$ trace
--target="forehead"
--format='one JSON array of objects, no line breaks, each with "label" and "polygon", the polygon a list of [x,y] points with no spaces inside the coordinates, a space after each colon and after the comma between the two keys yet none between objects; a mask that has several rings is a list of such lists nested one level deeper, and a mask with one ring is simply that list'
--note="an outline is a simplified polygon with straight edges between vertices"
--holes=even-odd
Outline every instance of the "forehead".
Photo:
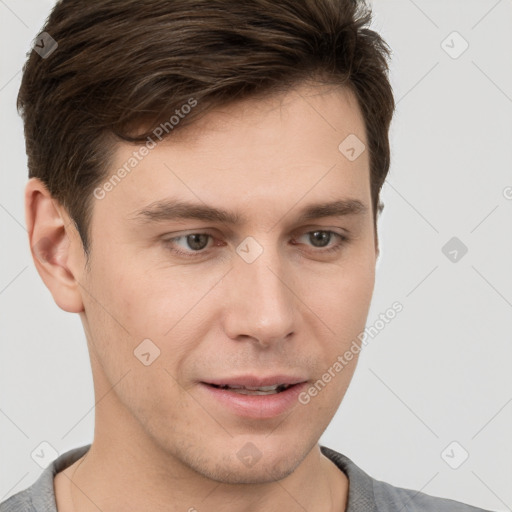
[{"label": "forehead", "polygon": [[[266,213],[279,214],[279,207],[286,209],[299,202],[317,202],[349,197],[367,205],[369,201],[369,162],[368,151],[360,149],[367,146],[364,121],[355,96],[345,88],[321,86],[302,86],[276,97],[246,100],[213,110],[191,124],[163,139],[131,168],[99,204],[99,208],[112,208],[126,219],[149,205],[170,198],[196,202],[218,207],[230,205],[230,210],[251,210],[261,218]],[[140,146],[121,144],[117,147],[111,171],[111,177],[129,161]],[[346,153],[347,139],[360,153],[355,159]]]}]

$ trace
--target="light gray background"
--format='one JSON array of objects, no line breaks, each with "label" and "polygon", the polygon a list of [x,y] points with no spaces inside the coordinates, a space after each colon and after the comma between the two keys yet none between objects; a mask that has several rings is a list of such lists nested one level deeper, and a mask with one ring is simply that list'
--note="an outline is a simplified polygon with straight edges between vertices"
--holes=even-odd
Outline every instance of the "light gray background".
[{"label": "light gray background", "polygon": [[[512,198],[512,156],[512,0],[382,0],[374,2],[374,26],[393,48],[391,76],[398,108],[391,129],[392,167],[382,192],[385,209],[379,225],[382,254],[378,264],[377,279],[368,327],[397,300],[405,307],[363,350],[353,382],[335,418],[320,442],[345,454],[373,477],[401,486],[495,510],[512,510],[512,269]],[[27,177],[22,125],[14,107],[25,56],[53,4],[51,0],[0,0],[1,73],[0,78],[1,143],[0,208],[1,263],[0,268],[0,501],[30,485],[43,470],[29,456],[43,440],[62,452],[91,442],[93,433],[94,399],[85,339],[79,317],[61,311],[54,303],[32,264],[24,223],[23,190]],[[455,440],[470,456],[458,469],[451,469],[440,454]],[[440,250],[455,235],[469,248],[468,253],[454,264]],[[443,46],[455,55],[462,47],[453,31],[457,31],[470,45],[457,59],[448,55]],[[460,456],[460,447],[449,453],[452,462]]]}]

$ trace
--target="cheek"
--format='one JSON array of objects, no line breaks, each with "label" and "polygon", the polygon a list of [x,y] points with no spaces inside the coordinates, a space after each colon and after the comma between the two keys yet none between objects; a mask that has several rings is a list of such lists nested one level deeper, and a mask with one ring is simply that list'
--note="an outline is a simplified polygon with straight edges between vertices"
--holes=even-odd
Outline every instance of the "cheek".
[{"label": "cheek", "polygon": [[138,337],[152,337],[166,339],[175,326],[185,321],[195,314],[197,309],[201,309],[204,297],[219,281],[226,269],[218,267],[200,271],[193,265],[175,265],[159,262],[154,264],[142,254],[132,256],[132,260],[116,266],[108,276],[104,276],[106,282],[101,285],[110,296],[109,301],[118,314],[132,329]]},{"label": "cheek", "polygon": [[[307,287],[309,291],[305,296],[307,303],[325,323],[336,338],[345,340],[357,334],[364,329],[374,289],[375,277],[374,265],[359,259],[355,264],[341,264],[328,276],[316,281],[316,287],[312,283]],[[313,295],[310,290],[316,290]]]},{"label": "cheek", "polygon": [[[364,332],[374,287],[375,273],[370,250],[366,252],[362,251],[357,257],[347,259],[334,270],[328,278],[324,276],[320,279],[316,279],[317,287],[313,286],[313,282],[306,283],[307,290],[315,290],[315,294],[307,293],[307,304],[316,315],[309,318],[323,333],[316,336],[318,361],[315,378],[317,383],[305,397],[305,401],[311,400],[312,408],[318,408],[319,414],[334,414],[346,392],[356,368],[361,348],[360,334]],[[320,324],[318,318],[322,319]]]},{"label": "cheek", "polygon": [[134,341],[155,336],[167,327],[161,323],[171,324],[175,305],[182,293],[177,284],[177,280],[168,279],[163,275],[152,275],[148,267],[141,258],[132,257],[119,260],[110,259],[108,254],[98,255],[95,261],[102,262],[94,268],[91,278],[91,287],[94,291],[94,297],[114,321],[112,325],[113,332],[120,329],[128,332]]},{"label": "cheek", "polygon": [[[104,269],[95,267],[87,282],[88,289],[85,312],[86,328],[90,346],[95,355],[94,361],[98,383],[104,387],[103,394],[115,386],[115,396],[137,416],[151,418],[156,410],[161,409],[161,420],[171,426],[177,419],[177,411],[184,410],[187,404],[181,397],[181,388],[177,382],[177,373],[186,351],[165,343],[162,334],[176,323],[173,302],[177,301],[171,293],[165,293],[165,286],[155,287],[148,283],[147,275],[132,268],[132,272],[127,273],[127,267],[109,266],[112,270],[107,272],[106,257]],[[173,403],[173,407],[161,405]]]},{"label": "cheek", "polygon": [[[127,258],[117,262],[106,253],[96,258],[101,264],[92,266],[93,270],[89,278],[88,286],[92,293],[87,297],[86,312],[87,320],[97,352],[110,381],[114,383],[130,369],[131,377],[140,375],[140,383],[151,382],[151,388],[171,391],[174,384],[173,378],[180,380],[187,368],[186,359],[205,334],[197,327],[204,324],[199,316],[211,307],[208,298],[201,300],[219,278],[212,273],[200,275],[192,271],[192,267],[152,266],[143,261],[142,256]],[[137,357],[149,353],[145,360],[155,361],[146,366]],[[141,393],[142,389],[137,389],[134,396]]]},{"label": "cheek", "polygon": [[134,350],[146,338],[150,339],[155,331],[150,327],[154,325],[151,303],[151,287],[144,282],[144,273],[117,254],[115,247],[108,253],[108,246],[103,253],[92,251],[91,270],[85,277],[84,288],[85,319],[92,348],[97,353],[103,369],[112,383],[116,382],[129,370],[133,373],[145,367],[136,357]]},{"label": "cheek", "polygon": [[374,287],[374,273],[366,269],[362,269],[361,272],[354,272],[342,279],[340,284],[338,301],[339,307],[337,312],[331,310],[331,314],[336,315],[335,318],[339,318],[338,326],[345,326],[359,330],[363,329],[368,314]]}]

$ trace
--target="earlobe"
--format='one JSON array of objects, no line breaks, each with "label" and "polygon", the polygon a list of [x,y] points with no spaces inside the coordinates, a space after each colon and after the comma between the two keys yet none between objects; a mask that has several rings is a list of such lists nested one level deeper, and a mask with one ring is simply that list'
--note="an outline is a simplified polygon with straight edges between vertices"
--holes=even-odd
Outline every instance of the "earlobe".
[{"label": "earlobe", "polygon": [[63,211],[62,207],[53,199],[43,182],[37,178],[31,178],[25,187],[25,215],[30,245],[35,266],[40,276],[52,295],[57,305],[64,311],[78,313],[84,311],[79,282],[81,275],[77,275],[82,267],[76,255],[81,254],[75,244],[81,244],[80,237],[76,235],[76,230]]}]

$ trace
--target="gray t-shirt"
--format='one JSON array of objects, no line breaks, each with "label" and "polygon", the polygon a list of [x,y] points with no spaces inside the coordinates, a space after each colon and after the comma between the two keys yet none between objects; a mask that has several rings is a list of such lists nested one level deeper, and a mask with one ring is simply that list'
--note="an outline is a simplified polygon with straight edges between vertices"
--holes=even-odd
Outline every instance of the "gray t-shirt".
[{"label": "gray t-shirt", "polygon": [[[346,456],[321,445],[321,452],[338,466],[346,475],[349,481],[348,506],[346,512],[491,512],[448,499],[433,497],[420,492],[396,487],[371,477],[358,467]],[[0,504],[0,512],[57,512],[53,483],[54,476],[72,464],[86,453],[90,449],[90,444],[69,451],[61,455],[43,471],[38,479],[28,488],[19,492]]]}]

